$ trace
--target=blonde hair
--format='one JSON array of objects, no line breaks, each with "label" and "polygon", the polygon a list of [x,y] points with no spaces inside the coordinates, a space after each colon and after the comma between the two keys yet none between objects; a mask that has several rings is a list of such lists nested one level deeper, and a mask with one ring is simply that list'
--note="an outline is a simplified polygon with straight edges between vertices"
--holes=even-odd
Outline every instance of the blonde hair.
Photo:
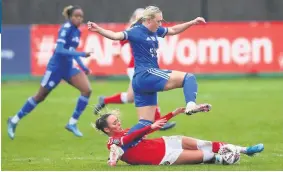
[{"label": "blonde hair", "polygon": [[140,18],[140,14],[144,14],[143,13],[145,9],[143,8],[137,8],[133,13],[130,18],[129,22],[130,24],[134,22],[139,16]]},{"label": "blonde hair", "polygon": [[149,6],[145,8],[143,13],[142,16],[140,16],[137,18],[136,19],[131,25],[131,28],[134,24],[138,23],[141,23],[146,20],[149,19],[153,19],[155,16],[155,14],[162,13],[162,12],[158,7],[154,6]]},{"label": "blonde hair", "polygon": [[69,18],[70,12],[70,10],[75,6],[70,5],[65,7],[64,8],[62,12],[62,14],[67,20]]}]

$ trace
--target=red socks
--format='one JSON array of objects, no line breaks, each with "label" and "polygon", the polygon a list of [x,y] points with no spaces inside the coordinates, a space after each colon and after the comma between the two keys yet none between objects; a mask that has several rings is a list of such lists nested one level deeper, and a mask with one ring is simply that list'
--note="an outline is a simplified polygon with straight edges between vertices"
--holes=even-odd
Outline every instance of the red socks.
[{"label": "red socks", "polygon": [[112,96],[107,97],[104,99],[104,103],[107,104],[123,104],[123,102],[121,100],[121,93],[117,93],[119,94],[116,94]]},{"label": "red socks", "polygon": [[155,113],[155,121],[161,118],[161,115],[159,107],[157,107]]},{"label": "red socks", "polygon": [[222,142],[212,142],[212,150],[214,153],[218,153],[219,150],[221,146],[222,146],[226,143]]}]

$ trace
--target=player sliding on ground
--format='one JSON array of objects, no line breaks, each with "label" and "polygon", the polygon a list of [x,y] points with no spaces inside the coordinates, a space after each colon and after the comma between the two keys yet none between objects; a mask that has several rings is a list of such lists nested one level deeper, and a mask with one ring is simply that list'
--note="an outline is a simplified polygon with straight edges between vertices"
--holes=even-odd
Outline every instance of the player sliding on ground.
[{"label": "player sliding on ground", "polygon": [[[212,163],[222,163],[221,156],[217,154],[220,148],[225,145],[225,143],[202,140],[184,136],[173,136],[150,139],[145,138],[146,135],[159,129],[166,124],[168,120],[177,115],[185,112],[185,108],[179,108],[153,123],[148,121],[145,123],[146,120],[140,120],[141,125],[145,124],[143,128],[134,131],[127,129],[122,129],[120,121],[115,112],[105,114],[96,120],[96,128],[106,134],[109,138],[107,146],[110,151],[110,160],[108,161],[109,165],[114,166],[119,159],[129,164],[136,165],[178,165],[183,164]],[[251,156],[262,151],[264,148],[263,144],[258,144],[250,147],[234,146],[240,153]]]}]

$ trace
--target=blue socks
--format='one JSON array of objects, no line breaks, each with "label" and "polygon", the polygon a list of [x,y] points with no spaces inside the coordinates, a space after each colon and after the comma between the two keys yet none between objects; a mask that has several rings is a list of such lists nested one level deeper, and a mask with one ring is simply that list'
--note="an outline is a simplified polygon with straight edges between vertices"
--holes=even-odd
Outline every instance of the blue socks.
[{"label": "blue socks", "polygon": [[19,120],[25,116],[29,113],[37,106],[37,102],[35,101],[33,97],[32,97],[28,98],[28,99],[24,105],[20,110],[12,119],[12,123],[16,123],[15,124],[19,122]]},{"label": "blue socks", "polygon": [[153,122],[148,120],[142,119],[140,119],[138,123],[131,128],[128,132],[129,135],[131,133],[146,126],[148,126],[152,124],[153,124]]},{"label": "blue socks", "polygon": [[74,119],[78,120],[80,116],[85,109],[88,103],[89,99],[89,97],[84,96],[80,96],[78,99],[76,107],[74,112],[72,116]]},{"label": "blue socks", "polygon": [[192,74],[187,73],[184,78],[183,85],[183,90],[186,102],[186,103],[191,102],[195,102],[196,100],[197,93],[198,89],[198,87],[195,76]]},{"label": "blue socks", "polygon": [[[12,122],[16,124],[18,121],[29,113],[37,106],[37,102],[35,101],[33,97],[30,97],[26,102],[19,112],[12,118]],[[70,120],[70,122],[71,124],[75,124],[79,118],[82,113],[85,109],[88,103],[89,97],[84,96],[80,96],[78,99],[76,107],[74,112],[72,116],[72,120]]]},{"label": "blue socks", "polygon": [[32,97],[28,98],[28,99],[24,105],[21,109],[17,114],[17,115],[19,118],[20,119],[29,113],[37,106],[37,102],[35,101],[33,97]]}]

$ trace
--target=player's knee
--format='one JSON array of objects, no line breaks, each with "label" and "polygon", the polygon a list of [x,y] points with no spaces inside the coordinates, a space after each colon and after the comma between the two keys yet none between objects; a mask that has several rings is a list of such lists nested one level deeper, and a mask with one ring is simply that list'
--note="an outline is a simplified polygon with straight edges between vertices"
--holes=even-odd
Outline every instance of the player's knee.
[{"label": "player's knee", "polygon": [[36,103],[38,103],[43,102],[47,96],[48,95],[42,94],[37,94],[33,97]]},{"label": "player's knee", "polygon": [[133,103],[134,101],[134,97],[133,93],[128,93],[127,96],[127,102],[129,103]]},{"label": "player's knee", "polygon": [[132,96],[128,96],[128,103],[133,103],[134,101],[134,97]]},{"label": "player's knee", "polygon": [[90,88],[86,88],[88,89],[85,89],[81,91],[81,95],[88,97],[90,97],[92,92],[92,89]]}]

